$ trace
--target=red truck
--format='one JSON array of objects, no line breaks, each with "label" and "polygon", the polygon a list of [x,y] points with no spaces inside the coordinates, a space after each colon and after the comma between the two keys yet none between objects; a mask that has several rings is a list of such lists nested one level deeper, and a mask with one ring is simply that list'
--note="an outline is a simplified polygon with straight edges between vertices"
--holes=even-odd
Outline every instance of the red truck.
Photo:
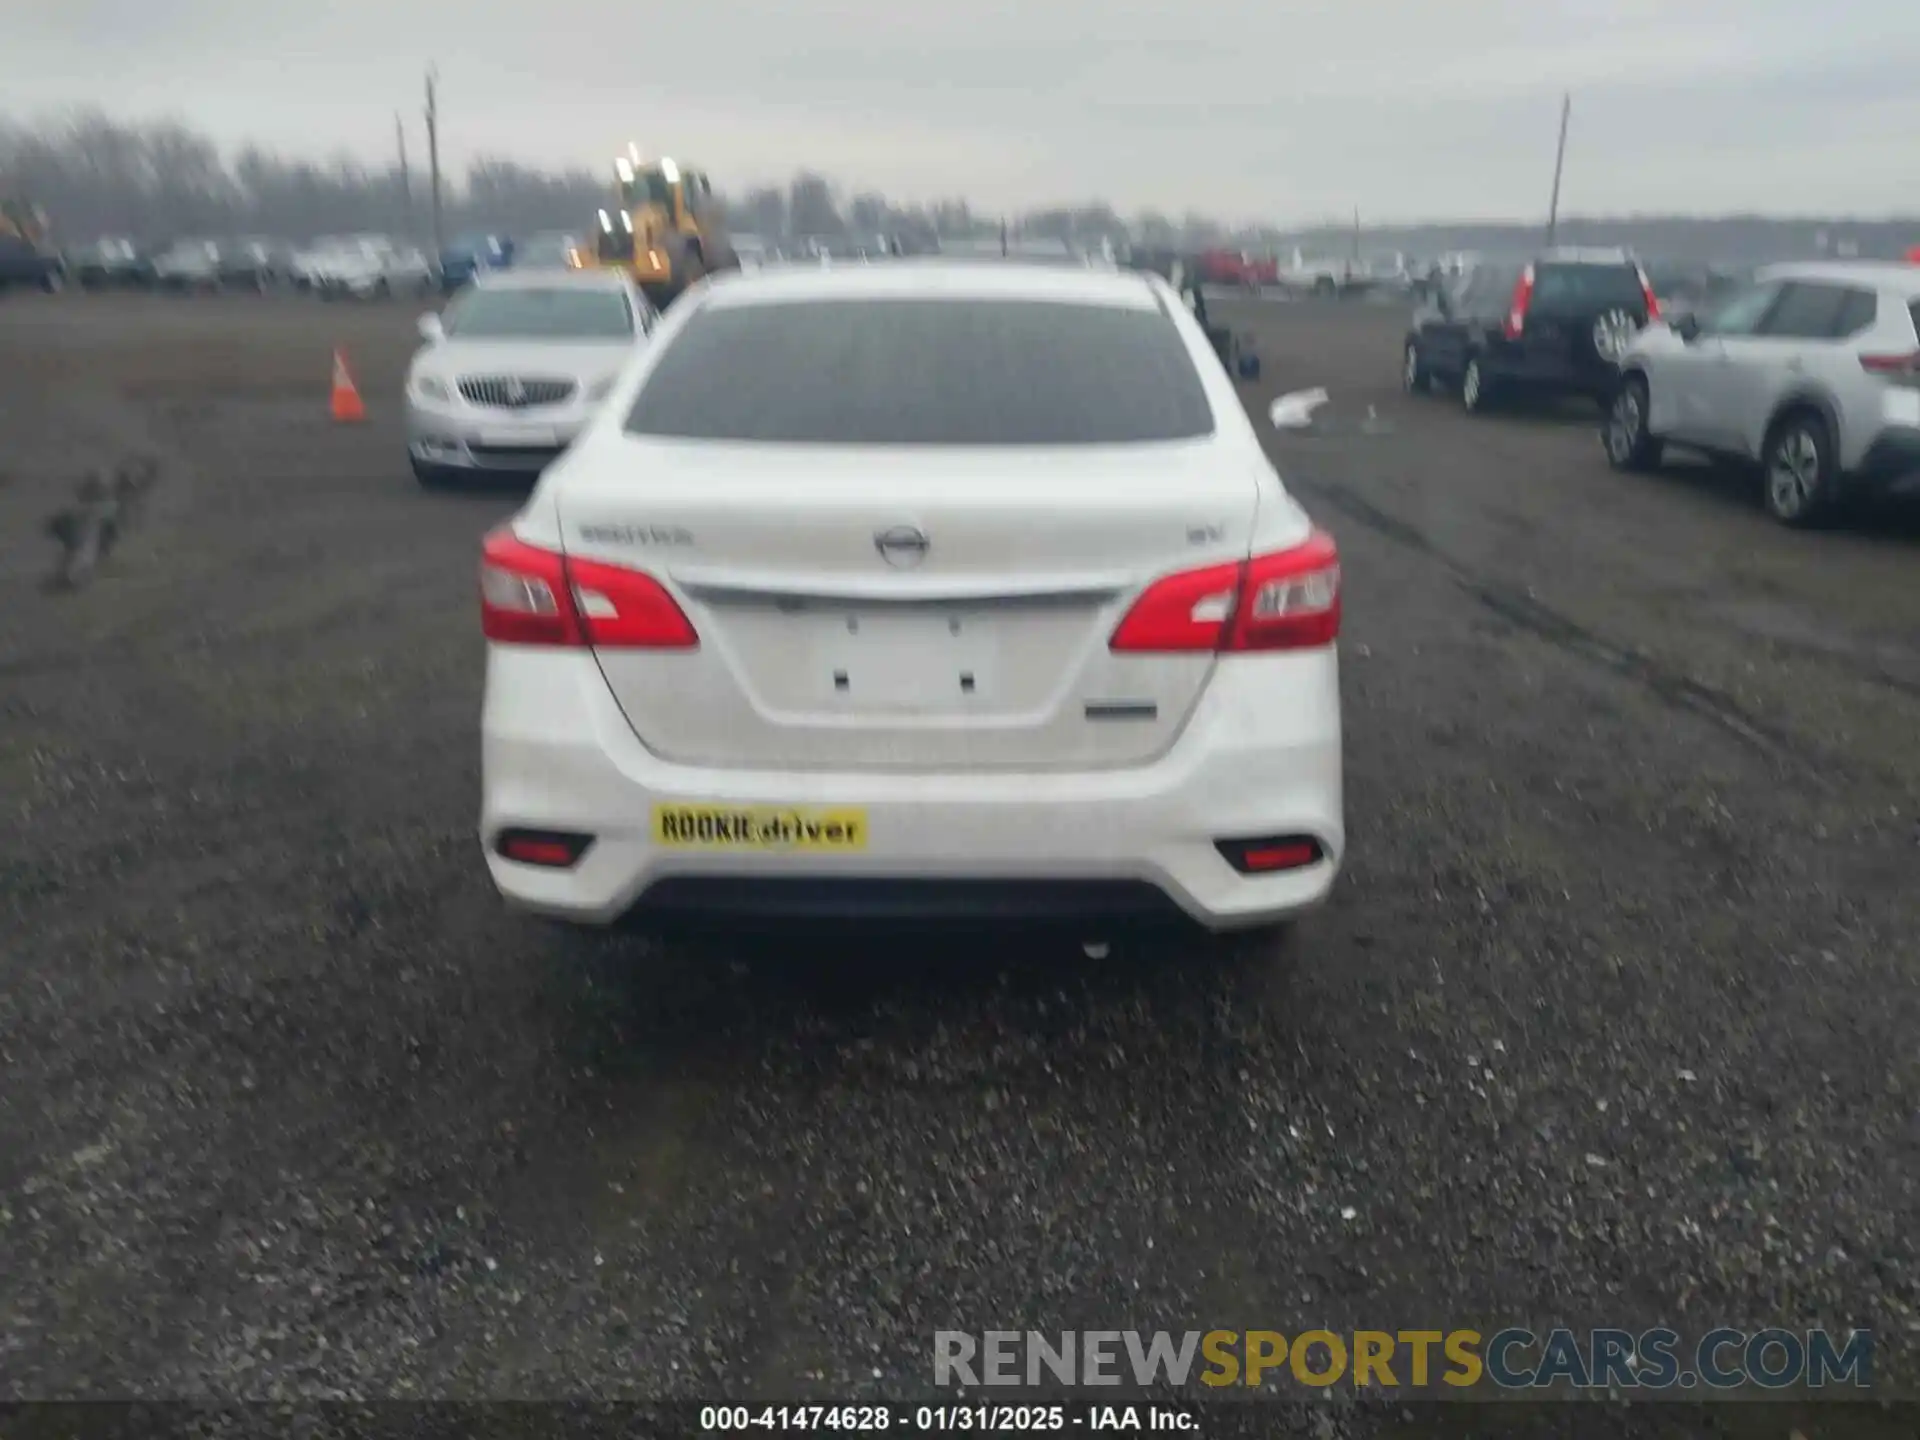
[{"label": "red truck", "polygon": [[1248,252],[1222,249],[1209,249],[1199,253],[1197,267],[1202,283],[1250,288],[1278,284],[1278,261],[1272,257],[1256,257]]}]

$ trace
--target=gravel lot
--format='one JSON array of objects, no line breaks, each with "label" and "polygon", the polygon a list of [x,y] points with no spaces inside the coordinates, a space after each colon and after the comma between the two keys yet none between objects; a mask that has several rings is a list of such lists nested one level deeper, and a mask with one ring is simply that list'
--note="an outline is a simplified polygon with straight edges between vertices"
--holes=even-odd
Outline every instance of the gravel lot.
[{"label": "gravel lot", "polygon": [[[1605,469],[1589,409],[1481,420],[1397,390],[1398,310],[1308,303],[1241,308],[1268,362],[1247,402],[1321,383],[1335,396],[1322,434],[1274,439],[1275,462],[1345,552],[1350,859],[1335,903],[1303,926],[1288,958],[1230,971],[1088,960],[1040,946],[759,945],[695,955],[562,931],[502,911],[478,855],[476,540],[518,497],[421,493],[407,472],[395,401],[413,333],[406,306],[9,295],[0,319],[0,1396],[926,1396],[935,1328],[1167,1327],[1872,1326],[1881,1388],[1915,1390],[1920,1317],[1920,519],[1896,508],[1814,536],[1775,528],[1738,477],[1705,467],[1627,479]],[[56,548],[43,529],[85,467],[142,451],[163,465],[139,520],[85,589],[45,589]],[[331,346],[347,346],[372,423],[332,427],[324,405]]]}]

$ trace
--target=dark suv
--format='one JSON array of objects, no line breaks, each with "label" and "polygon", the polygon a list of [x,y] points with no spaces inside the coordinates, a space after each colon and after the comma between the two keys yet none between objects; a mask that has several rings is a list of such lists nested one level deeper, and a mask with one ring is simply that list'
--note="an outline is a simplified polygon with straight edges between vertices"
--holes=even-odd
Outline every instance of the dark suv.
[{"label": "dark suv", "polygon": [[12,286],[31,287],[53,292],[63,288],[66,276],[65,264],[58,254],[18,235],[0,234],[0,291]]},{"label": "dark suv", "polygon": [[1477,413],[1504,396],[1582,394],[1603,405],[1610,404],[1619,380],[1618,360],[1627,343],[1660,311],[1642,267],[1624,250],[1545,250],[1529,262],[1481,262],[1423,302],[1413,317],[1403,351],[1403,380],[1409,392],[1424,393],[1440,382],[1457,389],[1467,410]]}]

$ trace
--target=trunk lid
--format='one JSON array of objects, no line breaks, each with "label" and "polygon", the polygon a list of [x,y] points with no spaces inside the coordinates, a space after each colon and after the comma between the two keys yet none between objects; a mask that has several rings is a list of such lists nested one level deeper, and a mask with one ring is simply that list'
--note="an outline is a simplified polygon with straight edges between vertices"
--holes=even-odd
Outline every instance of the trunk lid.
[{"label": "trunk lid", "polygon": [[1215,440],[1107,447],[971,450],[710,444],[607,436],[570,463],[555,496],[566,552],[647,571],[666,582],[692,620],[702,642],[695,652],[598,651],[599,665],[638,738],[669,761],[733,768],[1087,768],[1142,763],[1161,753],[1179,732],[1212,671],[1213,655],[1111,655],[1107,639],[1132,598],[1153,577],[1247,555],[1261,488],[1260,471]]}]

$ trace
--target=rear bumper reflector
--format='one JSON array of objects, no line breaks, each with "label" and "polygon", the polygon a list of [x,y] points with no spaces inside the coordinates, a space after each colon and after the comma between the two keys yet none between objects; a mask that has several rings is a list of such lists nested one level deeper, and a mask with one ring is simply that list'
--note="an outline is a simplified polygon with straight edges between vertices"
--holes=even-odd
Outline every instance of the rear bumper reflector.
[{"label": "rear bumper reflector", "polygon": [[593,844],[593,836],[569,832],[562,832],[510,829],[500,832],[495,838],[493,850],[501,857],[519,863],[558,869],[572,868]]},{"label": "rear bumper reflector", "polygon": [[1304,868],[1325,859],[1325,852],[1318,840],[1310,836],[1293,835],[1243,840],[1216,840],[1217,851],[1241,874],[1265,874]]}]

